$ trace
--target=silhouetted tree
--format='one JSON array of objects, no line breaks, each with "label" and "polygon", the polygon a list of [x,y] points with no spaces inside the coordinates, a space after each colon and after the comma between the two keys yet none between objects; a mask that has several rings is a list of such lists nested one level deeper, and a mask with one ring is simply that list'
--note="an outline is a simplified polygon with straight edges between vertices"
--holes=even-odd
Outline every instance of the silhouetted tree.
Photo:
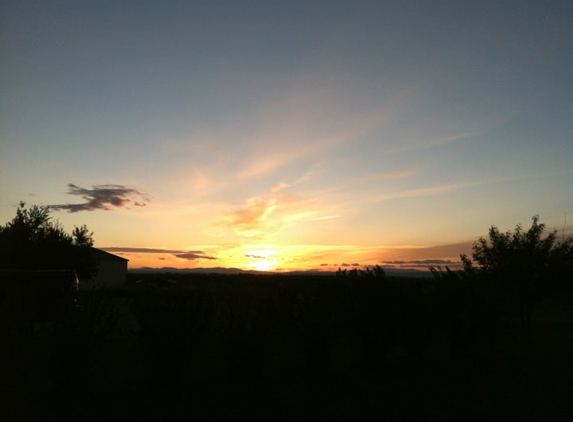
[{"label": "silhouetted tree", "polygon": [[565,276],[573,261],[573,238],[567,238],[557,243],[556,230],[544,236],[546,225],[539,223],[539,216],[533,216],[531,227],[526,231],[518,224],[514,231],[500,232],[496,226],[492,226],[489,231],[488,239],[481,237],[473,244],[473,251],[471,259],[465,255],[461,256],[466,272],[475,272],[481,277],[500,284],[503,294],[510,302],[520,321],[520,332],[523,345],[527,346],[530,342],[531,330],[531,321],[535,303],[540,300],[562,283],[555,281]]},{"label": "silhouetted tree", "polygon": [[86,225],[82,225],[81,227],[74,227],[72,232],[73,242],[74,245],[84,247],[92,247],[94,243],[93,236],[93,232],[90,233]]},{"label": "silhouetted tree", "polygon": [[0,225],[0,268],[21,269],[75,269],[81,275],[92,275],[95,271],[94,264],[90,258],[89,247],[93,245],[93,231],[91,234],[86,226],[75,227],[71,235],[65,232],[59,222],[52,219],[49,206],[41,206],[35,205],[27,208],[25,202],[20,202],[15,217],[4,225]]}]

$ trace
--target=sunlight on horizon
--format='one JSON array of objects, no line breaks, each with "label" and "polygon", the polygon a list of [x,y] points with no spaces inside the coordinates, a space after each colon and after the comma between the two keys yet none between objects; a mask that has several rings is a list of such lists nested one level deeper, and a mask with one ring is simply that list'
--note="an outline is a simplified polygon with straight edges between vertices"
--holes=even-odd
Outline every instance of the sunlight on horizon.
[{"label": "sunlight on horizon", "polygon": [[248,252],[243,256],[247,259],[246,263],[240,266],[259,271],[271,271],[276,270],[279,265],[279,259],[274,257],[281,255],[280,249],[274,246],[270,247],[267,246],[262,248],[257,245],[250,245],[244,248]]},{"label": "sunlight on horizon", "polygon": [[260,271],[272,271],[277,269],[278,260],[266,259],[261,259],[263,260],[251,261],[248,265],[248,267],[255,270]]},{"label": "sunlight on horizon", "polygon": [[200,249],[179,250],[132,248],[101,248],[129,259],[129,269],[147,268],[188,269],[200,268],[205,269],[216,267],[221,268],[235,268],[245,271],[283,272],[312,270],[317,271],[336,271],[340,268],[362,268],[380,265],[384,268],[395,268],[428,270],[429,266],[446,266],[454,267],[459,264],[459,253],[470,253],[470,242],[432,247],[375,247],[312,245],[291,245],[287,246],[250,244],[229,246],[221,249],[211,246]]}]

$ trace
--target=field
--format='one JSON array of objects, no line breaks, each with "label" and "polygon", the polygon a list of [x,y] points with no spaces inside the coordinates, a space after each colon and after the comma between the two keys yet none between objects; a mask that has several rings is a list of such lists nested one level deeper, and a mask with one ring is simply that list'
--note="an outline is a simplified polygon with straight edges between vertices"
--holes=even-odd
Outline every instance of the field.
[{"label": "field", "polygon": [[373,274],[369,277],[225,275],[130,274],[128,282],[121,290],[81,292],[82,314],[53,323],[23,324],[2,355],[2,420],[35,420],[38,416],[90,420],[114,418],[141,420],[226,419],[241,416],[263,420],[323,419],[336,420],[373,419],[447,419],[466,420],[534,418],[549,420],[573,419],[571,378],[573,374],[573,308],[566,298],[549,298],[537,305],[533,321],[532,342],[527,348],[520,344],[519,325],[507,305],[493,307],[481,297],[465,301],[448,293],[433,279],[399,279]]}]

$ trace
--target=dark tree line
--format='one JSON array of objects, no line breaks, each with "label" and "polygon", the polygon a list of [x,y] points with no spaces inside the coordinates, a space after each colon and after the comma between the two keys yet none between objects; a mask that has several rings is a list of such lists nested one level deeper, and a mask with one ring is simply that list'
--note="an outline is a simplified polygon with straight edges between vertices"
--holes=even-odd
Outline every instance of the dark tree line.
[{"label": "dark tree line", "polygon": [[84,275],[94,272],[93,263],[90,259],[89,248],[94,245],[93,234],[85,225],[74,228],[71,234],[67,233],[58,221],[51,218],[49,206],[42,206],[34,205],[28,208],[24,202],[20,202],[15,217],[4,225],[0,225],[0,268],[7,269],[73,269]]}]

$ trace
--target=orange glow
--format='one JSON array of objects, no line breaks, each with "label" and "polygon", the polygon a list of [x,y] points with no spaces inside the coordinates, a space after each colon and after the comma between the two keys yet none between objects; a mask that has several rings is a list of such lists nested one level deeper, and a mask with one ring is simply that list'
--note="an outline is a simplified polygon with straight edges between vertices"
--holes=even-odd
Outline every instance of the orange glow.
[{"label": "orange glow", "polygon": [[[172,268],[176,269],[221,267],[228,268],[236,268],[248,271],[276,271],[280,272],[306,270],[335,271],[339,268],[362,268],[366,266],[380,265],[386,268],[413,268],[426,269],[430,265],[452,265],[453,261],[459,261],[459,253],[471,253],[471,244],[467,242],[433,247],[394,247],[382,246],[361,247],[353,245],[326,246],[322,245],[298,245],[280,246],[276,244],[262,244],[230,245],[223,247],[208,245],[189,247],[184,250],[153,249],[137,251],[128,248],[124,251],[113,250],[109,251],[129,259],[129,269],[135,269],[144,267],[155,268]],[[429,258],[434,259],[451,260],[441,262],[437,261],[427,262],[422,261]]]},{"label": "orange glow", "polygon": [[245,248],[245,252],[244,256],[250,260],[246,266],[250,269],[253,269],[257,271],[272,271],[276,269],[279,263],[278,259],[274,257],[280,253],[275,247],[252,245],[250,245]]},{"label": "orange glow", "polygon": [[249,264],[249,268],[259,271],[271,271],[275,270],[278,263],[278,261],[271,259],[261,259],[263,260],[254,261]]}]

